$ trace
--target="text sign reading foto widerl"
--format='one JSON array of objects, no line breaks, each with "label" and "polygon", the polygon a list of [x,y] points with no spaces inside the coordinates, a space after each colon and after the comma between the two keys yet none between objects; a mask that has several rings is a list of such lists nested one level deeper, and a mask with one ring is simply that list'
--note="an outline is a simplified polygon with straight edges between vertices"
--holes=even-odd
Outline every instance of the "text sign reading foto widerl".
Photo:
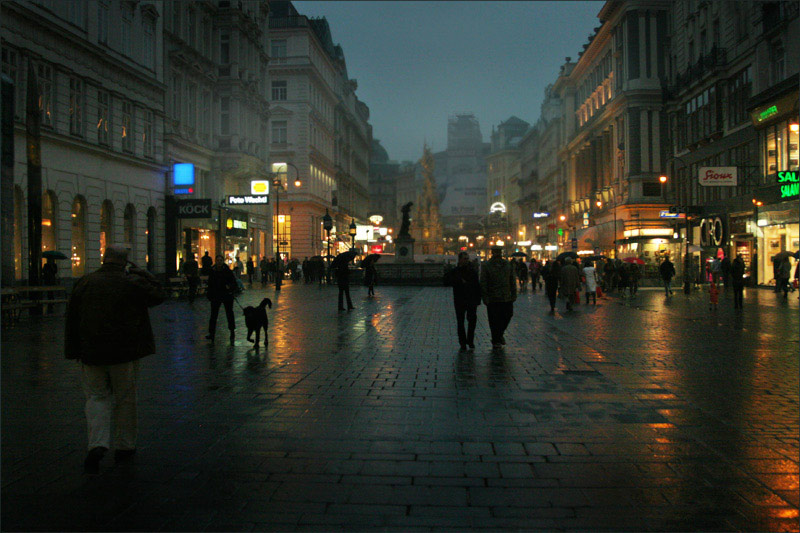
[{"label": "text sign reading foto widerl", "polygon": [[263,205],[269,203],[269,196],[266,195],[262,196],[257,196],[248,195],[244,196],[228,196],[227,204],[232,205]]}]

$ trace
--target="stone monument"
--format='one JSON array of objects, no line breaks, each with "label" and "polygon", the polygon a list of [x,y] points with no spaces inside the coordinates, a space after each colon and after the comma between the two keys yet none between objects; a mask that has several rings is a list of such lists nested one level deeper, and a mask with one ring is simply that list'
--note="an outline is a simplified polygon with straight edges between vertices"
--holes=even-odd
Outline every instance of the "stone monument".
[{"label": "stone monument", "polygon": [[410,236],[410,212],[413,202],[409,202],[401,208],[402,214],[402,221],[400,230],[395,239],[395,263],[414,263],[414,244],[415,240]]}]

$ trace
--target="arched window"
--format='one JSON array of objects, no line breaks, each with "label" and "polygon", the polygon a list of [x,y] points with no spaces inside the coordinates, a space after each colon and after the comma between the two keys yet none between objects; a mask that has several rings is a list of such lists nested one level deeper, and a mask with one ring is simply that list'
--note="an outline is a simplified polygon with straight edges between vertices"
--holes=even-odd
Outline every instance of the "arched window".
[{"label": "arched window", "polygon": [[24,196],[22,190],[19,186],[14,185],[14,212],[13,227],[14,235],[13,239],[14,253],[15,278],[19,280],[23,278],[23,267],[22,246],[23,240],[22,236],[23,228],[23,216]]},{"label": "arched window", "polygon": [[155,271],[155,257],[156,249],[155,251],[156,242],[155,244],[156,222],[156,211],[154,207],[150,207],[147,212],[147,230],[146,228],[147,242],[146,265],[148,271],[153,272]]},{"label": "arched window", "polygon": [[71,251],[72,273],[72,277],[82,277],[85,273],[86,249],[85,219],[86,205],[86,201],[83,196],[77,195],[73,201],[71,213]]},{"label": "arched window", "polygon": [[101,206],[100,225],[100,249],[101,261],[105,254],[106,246],[114,244],[114,208],[112,202],[106,199]]},{"label": "arched window", "polygon": [[130,203],[126,205],[124,213],[123,234],[123,239],[125,244],[130,247],[130,256],[132,261],[136,256],[136,237],[135,233],[136,223],[136,216],[135,207]]},{"label": "arched window", "polygon": [[43,196],[42,201],[42,251],[53,251],[57,249],[57,198],[55,194],[52,190],[47,190]]}]

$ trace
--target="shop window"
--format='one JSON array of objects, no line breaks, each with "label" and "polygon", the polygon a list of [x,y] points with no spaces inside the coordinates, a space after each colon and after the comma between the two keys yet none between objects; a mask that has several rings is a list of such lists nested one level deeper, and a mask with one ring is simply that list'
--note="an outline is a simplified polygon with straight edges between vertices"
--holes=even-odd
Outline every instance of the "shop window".
[{"label": "shop window", "polygon": [[23,240],[22,236],[23,228],[23,224],[24,196],[22,190],[19,186],[14,185],[14,207],[13,230],[14,234],[13,239],[15,279],[22,279],[23,273],[23,267],[22,248]]},{"label": "shop window", "polygon": [[145,259],[148,271],[154,272],[155,268],[155,248],[156,244],[155,240],[156,220],[156,211],[154,207],[150,207],[147,212],[147,227],[146,231],[147,241],[147,251]]},{"label": "shop window", "polygon": [[71,216],[71,249],[72,277],[82,277],[85,273],[85,251],[86,235],[85,224],[86,202],[85,198],[79,195],[75,197],[72,205]]},{"label": "shop window", "polygon": [[57,198],[55,194],[52,190],[47,190],[43,196],[42,201],[42,251],[53,251],[57,249]]},{"label": "shop window", "polygon": [[101,261],[104,256],[106,247],[114,243],[114,208],[112,202],[106,199],[101,206],[100,223],[100,251]]},{"label": "shop window", "polygon": [[136,257],[136,237],[135,233],[136,223],[136,216],[135,207],[130,203],[125,206],[123,225],[123,238],[125,245],[129,247],[131,257]]}]

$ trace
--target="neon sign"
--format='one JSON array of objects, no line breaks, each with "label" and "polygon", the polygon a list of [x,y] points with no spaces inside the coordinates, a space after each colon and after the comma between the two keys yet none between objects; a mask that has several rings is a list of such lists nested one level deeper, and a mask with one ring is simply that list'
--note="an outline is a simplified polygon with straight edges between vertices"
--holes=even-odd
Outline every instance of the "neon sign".
[{"label": "neon sign", "polygon": [[800,194],[800,178],[796,171],[782,171],[777,173],[777,181],[780,186],[781,199],[797,198]]}]

